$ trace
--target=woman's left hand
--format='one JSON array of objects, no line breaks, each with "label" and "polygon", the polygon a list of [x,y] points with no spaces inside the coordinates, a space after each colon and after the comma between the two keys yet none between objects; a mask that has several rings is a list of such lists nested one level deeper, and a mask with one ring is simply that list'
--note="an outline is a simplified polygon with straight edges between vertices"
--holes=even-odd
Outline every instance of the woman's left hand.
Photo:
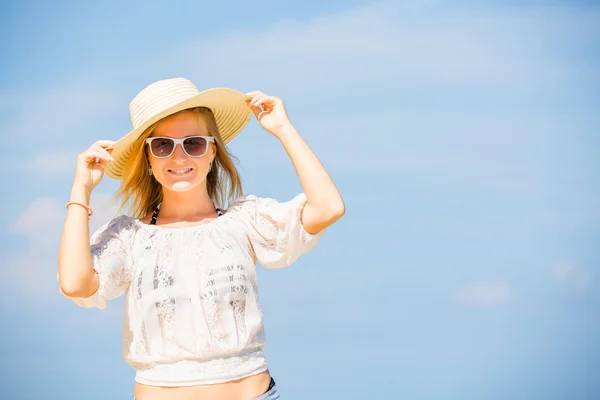
[{"label": "woman's left hand", "polygon": [[291,126],[283,101],[281,99],[274,96],[270,96],[259,91],[254,91],[246,94],[251,98],[247,99],[248,105],[251,109],[262,127],[273,135],[277,137],[284,131]]}]

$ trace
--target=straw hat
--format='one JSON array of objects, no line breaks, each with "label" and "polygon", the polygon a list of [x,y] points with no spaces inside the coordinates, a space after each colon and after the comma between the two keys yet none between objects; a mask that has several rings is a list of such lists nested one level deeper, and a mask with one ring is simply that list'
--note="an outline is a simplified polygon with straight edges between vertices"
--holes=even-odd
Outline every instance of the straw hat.
[{"label": "straw hat", "polygon": [[131,152],[134,141],[150,126],[161,119],[177,112],[190,108],[205,106],[212,110],[221,136],[225,143],[231,141],[247,124],[251,118],[252,112],[246,102],[247,96],[240,92],[227,88],[214,88],[200,92],[192,82],[184,78],[174,78],[155,82],[143,89],[130,103],[130,115],[134,129],[112,145],[113,150],[112,155],[115,161],[108,163],[105,168],[106,175],[114,179],[122,179],[125,163]]}]

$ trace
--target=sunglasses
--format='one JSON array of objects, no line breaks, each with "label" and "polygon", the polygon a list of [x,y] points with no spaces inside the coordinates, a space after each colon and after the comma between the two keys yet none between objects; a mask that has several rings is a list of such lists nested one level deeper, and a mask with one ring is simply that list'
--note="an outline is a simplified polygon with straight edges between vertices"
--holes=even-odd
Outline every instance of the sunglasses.
[{"label": "sunglasses", "polygon": [[177,144],[181,145],[185,153],[190,157],[201,157],[206,154],[208,147],[208,142],[214,142],[214,137],[210,136],[192,136],[184,138],[178,139],[166,137],[153,137],[147,138],[145,142],[149,145],[150,150],[153,156],[157,158],[169,158],[173,153]]}]

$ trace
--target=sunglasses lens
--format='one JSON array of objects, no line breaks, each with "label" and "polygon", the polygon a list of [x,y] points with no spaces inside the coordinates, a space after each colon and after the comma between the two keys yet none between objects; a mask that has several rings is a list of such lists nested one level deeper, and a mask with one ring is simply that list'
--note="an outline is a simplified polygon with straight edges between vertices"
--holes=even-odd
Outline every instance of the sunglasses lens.
[{"label": "sunglasses lens", "polygon": [[156,157],[168,157],[172,152],[174,147],[174,143],[171,139],[165,138],[161,138],[152,140],[151,144],[151,148],[152,154]]},{"label": "sunglasses lens", "polygon": [[184,140],[183,142],[185,151],[191,156],[198,157],[196,156],[201,156],[205,154],[207,149],[207,142],[204,138],[200,137],[192,137]]}]

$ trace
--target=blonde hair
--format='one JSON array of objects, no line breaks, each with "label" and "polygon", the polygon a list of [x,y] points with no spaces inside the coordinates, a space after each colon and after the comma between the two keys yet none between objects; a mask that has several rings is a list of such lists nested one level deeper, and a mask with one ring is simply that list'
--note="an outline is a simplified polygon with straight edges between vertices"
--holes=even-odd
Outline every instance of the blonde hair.
[{"label": "blonde hair", "polygon": [[[153,211],[163,199],[162,185],[152,176],[148,173],[150,166],[147,156],[145,141],[153,132],[160,121],[152,125],[132,144],[132,148],[129,158],[125,161],[123,178],[116,195],[121,204],[122,209],[126,204],[130,205],[132,217],[137,218],[142,218]],[[235,165],[239,160],[229,152],[221,136],[212,111],[206,107],[197,107],[178,112],[177,114],[188,111],[194,112],[198,118],[204,118],[209,134],[215,138],[216,155],[206,179],[207,191],[209,196],[216,206],[224,209],[224,202],[242,195],[242,188],[241,179]]]}]

